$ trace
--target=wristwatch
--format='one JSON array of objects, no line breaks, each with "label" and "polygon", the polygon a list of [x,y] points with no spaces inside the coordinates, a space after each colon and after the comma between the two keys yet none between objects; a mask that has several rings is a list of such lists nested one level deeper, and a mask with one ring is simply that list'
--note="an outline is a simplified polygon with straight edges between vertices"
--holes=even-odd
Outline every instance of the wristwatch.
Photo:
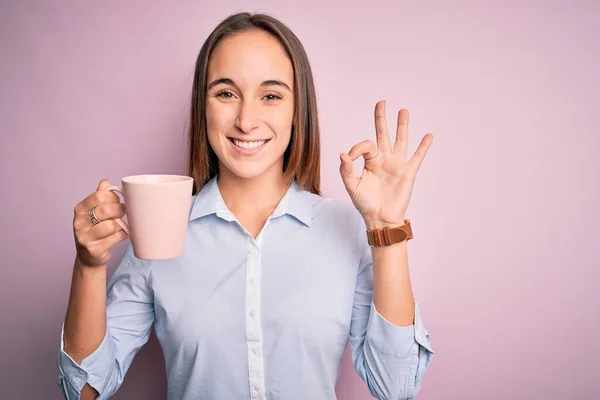
[{"label": "wristwatch", "polygon": [[367,234],[369,246],[374,247],[380,247],[387,246],[409,240],[413,238],[413,234],[410,222],[411,221],[405,218],[404,225],[396,227],[387,227],[367,230]]}]

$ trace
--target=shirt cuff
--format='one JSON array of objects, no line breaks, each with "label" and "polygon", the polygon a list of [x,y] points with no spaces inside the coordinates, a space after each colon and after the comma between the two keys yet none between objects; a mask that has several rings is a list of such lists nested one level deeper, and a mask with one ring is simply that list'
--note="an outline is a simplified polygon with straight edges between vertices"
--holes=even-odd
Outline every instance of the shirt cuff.
[{"label": "shirt cuff", "polygon": [[421,346],[432,353],[429,336],[423,324],[417,302],[415,306],[414,324],[406,326],[400,326],[393,324],[384,318],[377,310],[372,300],[370,314],[366,337],[370,344],[382,353],[394,358],[405,358],[416,354],[418,348],[415,343]]},{"label": "shirt cuff", "polygon": [[102,395],[114,365],[114,344],[110,335],[108,327],[103,340],[97,349],[83,360],[79,366],[64,350],[64,323],[61,332],[61,336],[59,354],[59,381],[66,379],[73,389],[79,394],[86,383],[87,383],[95,389]]}]

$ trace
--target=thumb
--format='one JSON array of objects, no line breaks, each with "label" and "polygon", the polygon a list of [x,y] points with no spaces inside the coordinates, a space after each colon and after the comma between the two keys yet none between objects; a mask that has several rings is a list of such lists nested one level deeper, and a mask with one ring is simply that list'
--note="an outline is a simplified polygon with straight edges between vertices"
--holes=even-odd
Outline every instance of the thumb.
[{"label": "thumb", "polygon": [[341,163],[340,168],[340,173],[344,184],[347,190],[352,191],[355,189],[358,184],[359,179],[354,172],[353,167],[353,163],[351,157],[345,153],[341,153],[340,156]]},{"label": "thumb", "polygon": [[97,187],[97,190],[95,191],[103,191],[112,186],[111,182],[109,180],[105,179],[101,180]]}]

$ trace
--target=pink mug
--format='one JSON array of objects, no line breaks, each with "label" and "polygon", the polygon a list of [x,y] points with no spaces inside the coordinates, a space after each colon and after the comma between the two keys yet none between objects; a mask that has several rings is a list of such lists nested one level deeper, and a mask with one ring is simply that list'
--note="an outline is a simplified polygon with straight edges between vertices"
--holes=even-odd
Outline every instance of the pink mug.
[{"label": "pink mug", "polygon": [[124,177],[121,181],[122,186],[112,186],[106,189],[121,194],[126,208],[127,223],[120,219],[115,220],[128,234],[132,243],[134,254],[137,258],[149,260],[162,260],[176,258],[182,254],[185,246],[193,188],[193,178],[188,176],[159,174],[149,174]]}]

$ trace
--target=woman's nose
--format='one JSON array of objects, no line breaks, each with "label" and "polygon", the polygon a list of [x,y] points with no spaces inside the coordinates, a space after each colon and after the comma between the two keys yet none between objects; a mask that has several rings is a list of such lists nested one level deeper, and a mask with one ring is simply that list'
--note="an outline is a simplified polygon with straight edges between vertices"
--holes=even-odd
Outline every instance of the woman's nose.
[{"label": "woman's nose", "polygon": [[249,101],[244,101],[240,106],[236,120],[236,125],[242,132],[247,134],[258,127],[260,123],[259,106]]}]

